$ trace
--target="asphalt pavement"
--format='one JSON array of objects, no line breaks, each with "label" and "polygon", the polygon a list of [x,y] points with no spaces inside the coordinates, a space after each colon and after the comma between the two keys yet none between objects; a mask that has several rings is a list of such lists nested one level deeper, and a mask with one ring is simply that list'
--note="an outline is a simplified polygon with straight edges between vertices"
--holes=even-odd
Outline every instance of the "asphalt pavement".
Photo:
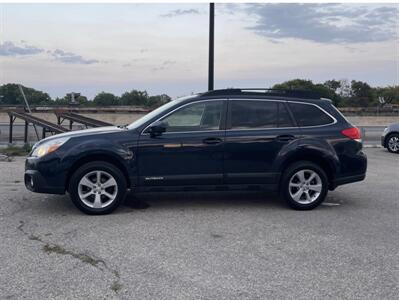
[{"label": "asphalt pavement", "polygon": [[391,154],[384,149],[365,149],[369,159],[369,168],[366,181],[340,187],[329,194],[325,204],[312,211],[295,211],[289,209],[277,199],[265,194],[252,193],[160,194],[140,198],[149,204],[149,208],[139,210],[124,206],[108,216],[86,216],[76,209],[66,196],[33,194],[23,187],[23,158],[17,158],[12,162],[0,162],[0,299],[327,299],[399,299],[399,155]]}]

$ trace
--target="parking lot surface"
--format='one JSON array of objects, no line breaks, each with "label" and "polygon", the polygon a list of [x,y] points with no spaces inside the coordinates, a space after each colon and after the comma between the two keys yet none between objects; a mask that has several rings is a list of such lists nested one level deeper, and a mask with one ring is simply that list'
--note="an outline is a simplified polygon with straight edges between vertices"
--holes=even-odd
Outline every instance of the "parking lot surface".
[{"label": "parking lot surface", "polygon": [[390,154],[384,149],[366,149],[369,161],[367,179],[363,182],[340,187],[329,195],[324,205],[312,211],[293,211],[269,195],[253,193],[225,194],[160,194],[141,198],[149,204],[149,208],[138,210],[124,206],[108,216],[88,216],[78,212],[66,196],[33,194],[23,187],[23,158],[17,158],[12,162],[0,162],[0,299],[73,299],[77,298],[94,299],[114,298],[127,299],[302,299],[318,298],[399,299],[399,155]]}]

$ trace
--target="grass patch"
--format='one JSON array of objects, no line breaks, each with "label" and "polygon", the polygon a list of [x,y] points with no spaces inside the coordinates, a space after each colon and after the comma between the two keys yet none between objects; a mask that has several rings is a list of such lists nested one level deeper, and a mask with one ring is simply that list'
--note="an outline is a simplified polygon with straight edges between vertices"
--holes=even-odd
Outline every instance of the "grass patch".
[{"label": "grass patch", "polygon": [[211,237],[216,238],[223,238],[223,235],[218,234],[214,233],[211,233]]},{"label": "grass patch", "polygon": [[75,253],[62,247],[58,245],[53,245],[45,244],[43,247],[43,251],[47,253],[48,254],[53,253],[61,255],[69,255],[87,264],[97,267],[99,263],[105,265],[105,264],[102,260],[98,259],[96,259],[86,254],[82,253]]},{"label": "grass patch", "polygon": [[[56,244],[51,244],[45,243],[41,249],[48,254],[67,255],[79,260],[84,263],[88,264],[100,269],[102,272],[104,269],[99,267],[99,264],[102,264],[104,268],[112,273],[116,278],[111,284],[110,288],[116,295],[124,286],[119,282],[120,278],[119,271],[110,269],[103,260],[95,258],[87,254],[83,253],[78,253],[68,250],[61,246]],[[29,238],[32,240],[36,240],[44,243],[41,239],[35,236],[31,235]],[[24,232],[22,228],[24,226],[24,222],[22,220],[18,228],[23,232]]]},{"label": "grass patch", "polygon": [[58,245],[54,245],[54,246],[47,244],[43,246],[43,250],[47,253],[54,253],[66,255],[70,253],[69,252],[63,248]]},{"label": "grass patch", "polygon": [[0,154],[4,154],[8,156],[26,156],[31,152],[32,148],[29,144],[27,144],[21,147],[15,146],[10,146],[6,148],[2,149],[0,149]]},{"label": "grass patch", "polygon": [[111,286],[111,290],[112,290],[116,293],[118,293],[122,288],[124,286],[117,281],[114,281]]}]

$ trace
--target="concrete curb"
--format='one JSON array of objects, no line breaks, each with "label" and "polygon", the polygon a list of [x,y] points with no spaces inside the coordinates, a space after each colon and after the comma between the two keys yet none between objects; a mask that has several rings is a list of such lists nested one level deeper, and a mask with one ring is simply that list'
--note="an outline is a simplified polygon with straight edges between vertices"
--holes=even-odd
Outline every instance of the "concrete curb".
[{"label": "concrete curb", "polygon": [[362,146],[364,147],[362,148],[382,148],[382,145],[376,144],[367,144]]}]

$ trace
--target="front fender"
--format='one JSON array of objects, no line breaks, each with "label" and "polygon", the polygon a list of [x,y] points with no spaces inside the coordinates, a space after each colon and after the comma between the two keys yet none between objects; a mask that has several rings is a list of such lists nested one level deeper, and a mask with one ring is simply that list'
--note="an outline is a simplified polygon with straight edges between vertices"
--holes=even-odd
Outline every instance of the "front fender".
[{"label": "front fender", "polygon": [[66,150],[61,157],[61,163],[69,164],[82,158],[87,156],[94,155],[105,155],[113,158],[117,160],[124,165],[129,164],[133,157],[133,153],[127,148],[117,143],[103,139],[91,139],[86,141],[82,141],[71,148]]}]

